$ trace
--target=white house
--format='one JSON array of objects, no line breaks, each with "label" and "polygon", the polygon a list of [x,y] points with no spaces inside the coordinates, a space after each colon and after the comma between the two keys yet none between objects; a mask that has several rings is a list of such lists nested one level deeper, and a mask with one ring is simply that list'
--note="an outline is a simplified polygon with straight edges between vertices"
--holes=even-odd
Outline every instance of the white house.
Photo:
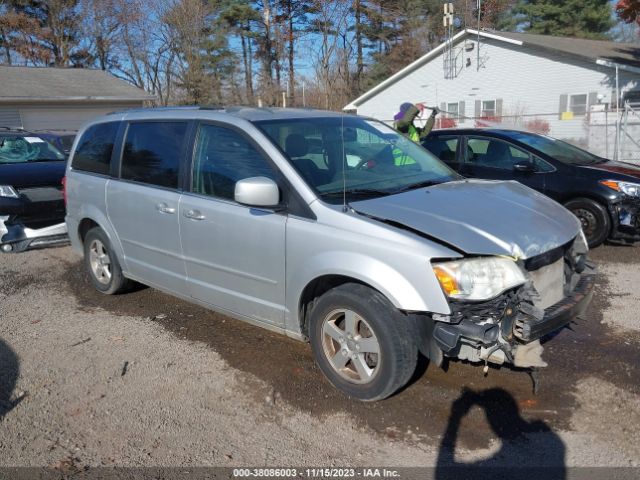
[{"label": "white house", "polygon": [[[391,122],[401,102],[423,102],[449,112],[458,126],[472,127],[479,124],[496,122],[505,125],[548,127],[551,135],[587,144],[589,123],[588,114],[592,106],[599,105],[598,109],[606,109],[625,99],[640,102],[640,46],[631,44],[517,33],[478,31],[467,29],[457,34],[451,41],[437,47],[345,106],[345,110]],[[492,122],[482,122],[486,117]]]},{"label": "white house", "polygon": [[92,69],[9,66],[0,66],[0,126],[13,127],[20,127],[30,130],[46,129],[59,130],[75,130],[91,118],[113,111],[143,106],[145,102],[156,98],[144,91],[104,71]]}]

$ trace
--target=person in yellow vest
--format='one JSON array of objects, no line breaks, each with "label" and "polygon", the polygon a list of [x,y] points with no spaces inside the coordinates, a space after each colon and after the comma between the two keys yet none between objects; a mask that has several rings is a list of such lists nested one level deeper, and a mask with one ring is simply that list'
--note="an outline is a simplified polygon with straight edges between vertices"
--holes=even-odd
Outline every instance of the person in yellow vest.
[{"label": "person in yellow vest", "polygon": [[414,105],[408,102],[400,105],[400,110],[394,117],[394,127],[413,141],[418,143],[430,133],[434,126],[436,116],[439,112],[438,108],[433,109],[424,127],[417,127],[414,123],[415,118],[420,114],[421,115],[426,107],[421,103]]},{"label": "person in yellow vest", "polygon": [[[429,118],[423,128],[415,126],[414,121],[418,114],[421,115],[426,107],[421,103],[414,105],[408,102],[400,105],[400,111],[394,117],[394,128],[414,142],[419,144],[421,140],[427,136],[433,128],[435,123],[435,118],[439,111],[437,108],[433,109]],[[414,159],[410,157],[399,149],[395,148],[393,152],[395,166],[412,165],[416,163]]]}]

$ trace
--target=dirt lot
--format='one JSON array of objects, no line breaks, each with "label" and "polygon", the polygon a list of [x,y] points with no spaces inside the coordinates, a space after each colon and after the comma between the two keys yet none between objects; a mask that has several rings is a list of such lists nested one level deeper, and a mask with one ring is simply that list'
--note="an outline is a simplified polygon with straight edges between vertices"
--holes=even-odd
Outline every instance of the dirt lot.
[{"label": "dirt lot", "polygon": [[540,393],[534,397],[527,372],[493,368],[485,378],[480,367],[451,361],[445,371],[423,362],[409,387],[392,398],[372,405],[346,399],[326,382],[313,363],[309,346],[216,314],[148,288],[111,298],[96,293],[87,281],[78,259],[68,247],[0,257],[0,418],[0,466],[204,466],[305,466],[427,466],[474,462],[481,465],[640,466],[640,247],[605,246],[591,253],[601,270],[596,296],[587,317],[546,342],[545,358],[551,365],[541,373]]}]

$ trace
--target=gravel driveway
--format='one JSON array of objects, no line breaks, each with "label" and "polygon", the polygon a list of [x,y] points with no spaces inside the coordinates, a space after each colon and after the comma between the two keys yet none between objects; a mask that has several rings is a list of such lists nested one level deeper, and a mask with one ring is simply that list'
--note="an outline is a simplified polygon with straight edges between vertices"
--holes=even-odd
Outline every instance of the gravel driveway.
[{"label": "gravel driveway", "polygon": [[81,469],[87,466],[427,466],[474,462],[479,465],[638,466],[640,462],[640,248],[605,246],[593,252],[601,271],[596,297],[586,318],[555,336],[544,353],[550,365],[541,375],[540,393],[534,397],[527,372],[493,368],[485,378],[480,368],[461,362],[450,362],[446,372],[424,362],[409,387],[390,399],[369,405],[351,401],[333,389],[314,366],[308,346],[225,317],[148,288],[110,298],[95,292],[86,279],[79,260],[68,247],[0,256],[0,418],[0,466],[46,466]]}]

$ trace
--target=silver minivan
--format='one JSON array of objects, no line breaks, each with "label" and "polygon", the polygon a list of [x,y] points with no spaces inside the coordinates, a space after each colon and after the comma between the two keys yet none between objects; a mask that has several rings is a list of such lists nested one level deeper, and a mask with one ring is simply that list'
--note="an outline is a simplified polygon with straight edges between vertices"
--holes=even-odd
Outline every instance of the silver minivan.
[{"label": "silver minivan", "polygon": [[578,220],[559,204],[516,182],[465,180],[425,150],[381,122],[368,118],[314,110],[247,108],[210,109],[197,107],[137,110],[102,116],[84,127],[75,141],[66,174],[67,226],[74,249],[82,254],[93,285],[107,295],[126,291],[131,282],[139,282],[234,317],[310,343],[317,363],[330,382],[347,395],[368,401],[386,398],[407,383],[413,373],[420,353],[439,366],[447,356],[485,365],[506,363],[525,368],[545,366],[540,339],[568,324],[588,306],[595,281],[587,256],[587,247]]}]

